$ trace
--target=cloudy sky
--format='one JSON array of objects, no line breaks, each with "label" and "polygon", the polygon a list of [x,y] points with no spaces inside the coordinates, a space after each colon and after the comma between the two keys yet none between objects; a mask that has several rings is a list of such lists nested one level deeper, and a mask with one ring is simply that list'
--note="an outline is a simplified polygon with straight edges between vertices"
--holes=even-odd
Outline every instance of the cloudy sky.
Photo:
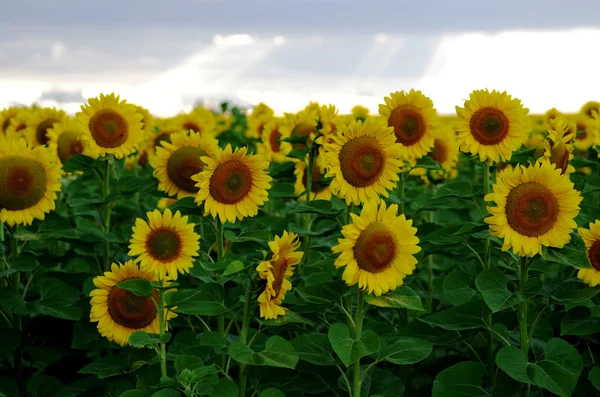
[{"label": "cloudy sky", "polygon": [[542,112],[553,106],[565,111],[576,111],[585,100],[600,99],[600,81],[597,70],[600,63],[600,1],[514,0],[497,1],[467,0],[404,1],[312,0],[174,0],[161,2],[133,0],[77,1],[1,0],[0,31],[0,107],[36,102],[45,106],[58,106],[74,113],[85,98],[113,91],[161,116],[176,114],[201,100],[211,105],[226,99],[249,106],[263,100],[280,112],[298,110],[311,100],[336,104],[343,112],[360,103],[374,110],[391,91],[415,88],[430,96],[441,113],[451,113],[475,88],[503,89],[520,98],[534,112]]}]

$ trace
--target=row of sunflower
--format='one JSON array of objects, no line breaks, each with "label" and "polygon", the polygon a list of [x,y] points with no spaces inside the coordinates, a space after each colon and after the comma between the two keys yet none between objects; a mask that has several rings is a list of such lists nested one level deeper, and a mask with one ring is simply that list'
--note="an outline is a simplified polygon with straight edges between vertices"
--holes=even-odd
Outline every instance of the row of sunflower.
[{"label": "row of sunflower", "polygon": [[[335,289],[336,275],[349,287],[358,286],[358,291],[346,288],[339,294],[338,314],[342,313],[348,322],[330,326],[326,345],[350,371],[340,378],[346,391],[357,397],[370,377],[369,369],[380,361],[409,365],[425,359],[431,352],[430,342],[414,337],[403,342],[430,351],[419,359],[403,357],[400,335],[385,343],[370,329],[362,332],[368,306],[411,308],[399,298],[407,297],[404,283],[413,281],[417,264],[427,256],[428,299],[432,305],[434,260],[445,257],[428,243],[424,254],[415,222],[434,224],[434,219],[420,220],[410,193],[419,190],[428,201],[439,197],[462,197],[454,192],[444,196],[439,193],[465,181],[445,182],[459,177],[459,168],[473,175],[461,175],[483,189],[490,235],[484,237],[480,253],[470,247],[487,275],[500,267],[494,241],[521,258],[516,263],[520,290],[528,284],[528,267],[547,247],[560,249],[569,243],[582,198],[569,176],[577,170],[569,161],[592,156],[599,141],[600,103],[587,103],[579,115],[564,115],[553,109],[542,117],[531,117],[520,101],[501,91],[475,90],[452,118],[439,116],[430,99],[417,90],[394,92],[379,107],[379,115],[370,115],[367,109],[357,105],[350,115],[339,115],[335,107],[312,103],[300,112],[277,117],[267,105],[259,105],[243,121],[199,107],[186,114],[162,120],[112,94],[89,99],[73,119],[57,109],[8,108],[0,116],[0,222],[8,226],[11,247],[2,266],[16,263],[27,245],[21,229],[39,220],[38,232],[45,232],[43,220],[67,197],[63,210],[71,226],[81,225],[76,199],[95,204],[94,226],[104,239],[92,247],[102,273],[92,279],[90,318],[102,336],[120,345],[155,346],[163,383],[156,388],[172,387],[188,395],[204,395],[202,388],[214,381],[216,395],[233,386],[242,397],[250,390],[259,391],[259,382],[248,382],[249,367],[260,365],[294,368],[299,357],[290,343],[275,335],[265,341],[265,352],[275,343],[274,354],[284,355],[280,360],[250,348],[262,325],[277,326],[298,322],[298,314],[283,306],[294,281],[305,304],[320,302],[310,291],[314,285]],[[192,370],[175,361],[176,377],[168,366],[169,323],[184,317],[194,331],[191,315],[209,332],[214,325],[219,343],[229,347],[229,351],[216,348],[211,368],[195,363]],[[589,264],[581,262],[578,277],[594,288],[600,281],[600,221],[578,232],[584,238]],[[519,342],[525,360],[529,360],[533,329],[527,318],[530,297],[517,302]],[[494,340],[493,315],[486,312],[481,319],[489,329],[486,389],[496,387],[494,359],[503,351]],[[220,311],[213,306],[224,305],[223,298],[206,298],[205,287],[223,291],[225,284],[241,287],[241,300]],[[159,201],[140,196],[141,188],[128,190],[122,181],[138,183],[151,173]],[[125,192],[137,192],[129,211],[147,213],[128,224],[131,214],[116,213]],[[261,228],[283,231],[272,240],[256,228],[243,237],[248,218],[264,218]],[[27,293],[33,274],[25,286],[17,278],[2,286]],[[225,136],[232,131],[242,134],[243,146],[233,147]],[[239,363],[237,385],[228,374],[231,358]],[[118,231],[129,235],[127,256],[121,252],[124,239],[118,240],[116,224],[122,226]],[[380,356],[364,371],[360,359],[378,351]],[[326,242],[326,251],[313,240],[340,227]],[[78,187],[94,182],[90,197],[79,196]],[[247,253],[249,240],[269,249]],[[238,331],[235,344],[227,341],[233,325]],[[580,171],[588,173],[595,162],[589,158]],[[498,363],[499,368],[516,381],[525,382]],[[332,258],[332,268],[313,265]],[[318,230],[325,218],[333,218],[324,231]],[[255,302],[262,320],[254,318]],[[8,310],[16,321],[22,313]],[[512,160],[526,152],[526,161]],[[215,318],[210,326],[201,316]],[[494,310],[483,294],[486,307]],[[64,250],[64,241],[56,242]]]}]

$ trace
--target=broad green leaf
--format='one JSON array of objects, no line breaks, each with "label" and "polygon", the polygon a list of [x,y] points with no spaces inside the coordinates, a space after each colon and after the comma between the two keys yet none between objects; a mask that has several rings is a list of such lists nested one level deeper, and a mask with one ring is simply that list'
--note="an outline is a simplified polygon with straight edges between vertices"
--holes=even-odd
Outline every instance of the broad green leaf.
[{"label": "broad green leaf", "polygon": [[118,188],[121,193],[125,194],[129,194],[147,191],[155,187],[157,183],[154,178],[148,178],[137,176],[124,176],[119,179],[119,184]]},{"label": "broad green leaf", "polygon": [[10,397],[19,397],[19,387],[16,381],[9,377],[4,376],[0,376],[0,396],[5,397],[3,396]]},{"label": "broad green leaf", "polygon": [[299,160],[304,161],[308,153],[307,149],[295,148],[286,155],[287,157],[299,159]]},{"label": "broad green leaf", "polygon": [[0,309],[6,313],[13,313],[21,315],[25,315],[29,313],[29,310],[25,301],[22,295],[13,289],[5,288],[0,288]]},{"label": "broad green leaf", "polygon": [[117,287],[128,291],[132,293],[137,296],[144,297],[148,297],[148,298],[153,296],[153,289],[150,281],[141,279],[135,279],[133,280],[129,280],[123,281],[117,284]]},{"label": "broad green leaf", "polygon": [[600,391],[600,367],[594,367],[589,373],[588,378],[589,380],[596,389]]},{"label": "broad green leaf", "polygon": [[569,247],[565,247],[561,249],[556,249],[543,247],[542,254],[542,258],[546,260],[551,262],[555,262],[563,265],[572,267],[577,268],[590,268],[589,260],[588,259],[585,250],[574,249]]},{"label": "broad green leaf", "polygon": [[285,308],[285,315],[280,315],[275,319],[271,319],[267,320],[259,319],[257,321],[262,324],[268,326],[281,326],[286,324],[295,323],[311,324],[312,323],[297,313],[291,311]]},{"label": "broad green leaf", "polygon": [[209,283],[198,286],[194,289],[183,289],[165,294],[165,302],[169,308],[177,307],[173,311],[183,314],[203,315],[212,316],[225,314],[228,310],[224,303],[224,290],[223,286],[217,283]]},{"label": "broad green leaf", "polygon": [[209,397],[238,397],[238,386],[236,383],[229,379],[224,378],[220,378],[218,384],[212,387],[212,392]]},{"label": "broad green leaf", "polygon": [[173,389],[163,389],[159,391],[158,391],[151,395],[151,397],[182,397],[181,393],[177,390]]},{"label": "broad green leaf", "polygon": [[260,393],[259,397],[285,397],[285,394],[279,390],[274,388],[267,388]]},{"label": "broad green leaf", "polygon": [[432,352],[433,344],[427,341],[421,339],[410,337],[399,337],[395,342],[379,350],[378,355],[378,360],[385,360],[397,365],[403,365],[414,364],[423,360],[429,356]]},{"label": "broad green leaf", "polygon": [[440,372],[436,377],[433,386],[432,397],[484,397],[489,395],[481,385],[486,370],[478,363],[474,362],[461,362],[450,367]]},{"label": "broad green leaf", "polygon": [[249,365],[271,366],[294,369],[298,361],[298,357],[291,343],[279,336],[272,336],[267,340],[264,351],[256,352],[246,345],[239,342],[235,342],[230,346],[229,351],[231,358],[241,363]]},{"label": "broad green leaf", "polygon": [[88,364],[78,371],[79,373],[96,375],[98,378],[103,379],[110,377],[127,373],[126,367],[127,363],[127,357],[124,352],[119,354],[108,356],[92,362]]},{"label": "broad green leaf", "polygon": [[350,336],[350,332],[348,328],[345,324],[338,323],[331,326],[328,331],[328,338],[333,349],[343,363],[347,366],[362,357],[375,353],[379,347],[379,337],[372,331],[367,331],[363,332],[360,339],[356,339]]},{"label": "broad green leaf", "polygon": [[437,199],[447,197],[459,197],[464,198],[473,196],[473,189],[471,184],[467,182],[460,181],[444,183],[433,195],[433,199]]},{"label": "broad green leaf", "polygon": [[216,354],[222,354],[227,352],[227,347],[224,338],[218,332],[214,331],[209,331],[198,335],[197,337],[199,346],[205,346],[212,347]]},{"label": "broad green leaf", "polygon": [[57,379],[51,376],[46,375],[39,373],[31,377],[27,382],[27,390],[30,396],[35,397],[54,397],[58,392],[64,388],[64,385]]},{"label": "broad green leaf", "polygon": [[8,359],[12,357],[15,350],[20,346],[23,339],[21,333],[17,330],[2,328],[0,331],[0,339],[3,343],[0,343],[0,362],[4,359]]},{"label": "broad green leaf", "polygon": [[333,351],[329,342],[328,336],[326,334],[315,333],[311,334],[306,334],[298,337],[291,341],[294,348],[300,359],[316,365],[335,365],[336,361],[333,355]]},{"label": "broad green leaf", "polygon": [[498,269],[489,269],[481,272],[477,277],[475,283],[478,289],[481,293],[484,300],[488,306],[494,313],[516,305],[524,299],[519,292],[512,293],[507,288],[507,280],[504,272]]},{"label": "broad green leaf", "polygon": [[423,318],[419,318],[419,320],[438,327],[449,330],[457,331],[477,328],[483,325],[483,318],[490,314],[490,310],[482,299],[477,299],[455,307],[450,308]]},{"label": "broad green leaf", "polygon": [[402,286],[395,290],[384,295],[379,296],[369,295],[365,296],[365,301],[369,304],[374,306],[392,308],[403,308],[420,311],[424,311],[425,310],[422,305],[421,299],[410,287]]},{"label": "broad green leaf", "polygon": [[137,347],[149,346],[155,344],[161,343],[161,342],[165,343],[170,340],[171,334],[169,333],[165,333],[162,338],[159,334],[154,334],[148,333],[144,331],[137,331],[132,333],[129,338],[129,342],[132,346]]},{"label": "broad green leaf", "polygon": [[526,299],[531,299],[538,295],[542,289],[543,287],[543,283],[540,279],[536,278],[532,278],[527,280],[522,291],[521,292]]},{"label": "broad green leaf", "polygon": [[177,357],[174,364],[175,369],[178,374],[182,372],[185,369],[193,370],[204,366],[204,361],[199,357],[192,355],[185,354]]},{"label": "broad green leaf", "polygon": [[150,397],[150,394],[144,391],[140,390],[129,390],[119,395],[121,396],[118,397]]},{"label": "broad green leaf", "polygon": [[581,307],[576,307],[568,311],[563,318],[561,325],[561,335],[589,335],[597,332],[599,328],[598,326],[600,319],[596,317],[592,317],[592,313],[590,309],[586,307],[580,306]]},{"label": "broad green leaf", "polygon": [[296,287],[294,289],[302,299],[310,303],[321,304],[328,304],[332,302],[339,302],[339,299],[348,291],[348,287],[343,280],[337,279],[337,280],[314,284],[308,286]]},{"label": "broad green leaf", "polygon": [[[64,388],[53,397],[76,397],[84,394],[85,393],[100,386],[104,383],[96,377],[88,377],[83,379],[78,380],[72,383],[68,386]],[[121,396],[125,396],[125,394],[121,394]]]},{"label": "broad green leaf", "polygon": [[529,363],[523,352],[515,346],[505,346],[497,353],[495,361],[499,368],[512,378],[522,383],[531,383],[527,375],[527,371],[526,370]]},{"label": "broad green leaf", "polygon": [[295,189],[293,183],[289,183],[275,182],[269,190],[269,198],[295,198]]},{"label": "broad green leaf", "polygon": [[63,171],[68,172],[86,171],[93,168],[95,162],[93,158],[82,154],[76,154],[69,158],[63,166]]},{"label": "broad green leaf", "polygon": [[0,278],[19,272],[26,272],[35,270],[39,265],[39,263],[34,257],[22,255],[10,260],[10,267],[4,271],[0,272]]},{"label": "broad green leaf", "polygon": [[463,271],[455,269],[443,279],[443,288],[444,294],[453,305],[456,306],[469,302],[478,292],[471,287],[471,280],[468,274]]},{"label": "broad green leaf", "polygon": [[66,320],[79,320],[81,313],[81,308],[73,306],[79,299],[79,293],[72,287],[60,280],[52,278],[42,278],[37,281],[37,286],[40,292],[41,300],[27,305],[29,309],[33,312]]},{"label": "broad green leaf", "polygon": [[338,215],[343,211],[334,209],[333,210],[331,201],[321,200],[314,200],[307,202],[301,202],[289,213],[293,214],[306,213],[310,213],[324,215]]},{"label": "broad green leaf", "polygon": [[569,304],[582,302],[586,300],[590,299],[600,293],[600,286],[595,287],[591,288],[579,281],[573,282],[565,282],[560,285],[557,289],[552,292],[552,297],[555,299]]},{"label": "broad green leaf", "polygon": [[265,243],[271,239],[271,233],[269,227],[260,222],[253,220],[244,220],[241,224],[240,232],[236,235],[232,230],[226,230],[224,235],[226,239],[232,242],[252,242]]},{"label": "broad green leaf", "polygon": [[[204,269],[213,272],[219,272],[223,271],[232,265],[234,268],[242,266],[243,269],[243,263],[237,260],[226,260],[221,262],[211,262],[197,261],[194,266],[198,265]],[[194,268],[191,268],[191,274],[194,270]]]},{"label": "broad green leaf", "polygon": [[596,175],[592,175],[587,178],[587,179],[584,187],[581,194],[585,194],[596,191],[600,191],[600,176]]}]

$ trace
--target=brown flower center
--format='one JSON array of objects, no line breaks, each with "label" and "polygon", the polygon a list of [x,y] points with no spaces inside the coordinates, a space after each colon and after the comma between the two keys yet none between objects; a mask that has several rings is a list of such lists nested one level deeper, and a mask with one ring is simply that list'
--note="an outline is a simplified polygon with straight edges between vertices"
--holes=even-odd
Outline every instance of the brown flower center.
[{"label": "brown flower center", "polygon": [[396,243],[391,232],[387,226],[382,223],[376,222],[370,224],[360,235],[357,240],[353,249],[354,256],[360,269],[373,273],[379,273],[389,268],[396,255]]},{"label": "brown flower center", "polygon": [[569,152],[566,146],[561,143],[557,143],[551,150],[550,155],[550,159],[552,163],[556,165],[557,168],[561,169],[561,174],[563,174],[567,171],[569,160]]},{"label": "brown flower center", "polygon": [[192,121],[188,121],[183,124],[183,129],[188,130],[192,130],[197,133],[201,133],[202,131],[202,129],[199,124],[196,123]]},{"label": "brown flower center", "polygon": [[271,146],[271,150],[274,152],[280,152],[281,150],[281,135],[278,129],[276,128],[270,132],[269,137],[269,142]]},{"label": "brown flower center", "polygon": [[163,132],[158,134],[155,138],[154,143],[154,150],[159,147],[163,147],[162,143],[164,142],[171,143],[171,137],[169,132]]},{"label": "brown flower center", "polygon": [[448,150],[446,145],[443,141],[436,139],[434,141],[434,146],[430,152],[428,153],[429,157],[430,157],[439,164],[441,164],[447,160],[448,156]]},{"label": "brown flower center", "polygon": [[293,128],[291,134],[292,137],[303,137],[308,136],[306,144],[298,143],[294,143],[292,148],[306,149],[310,143],[310,134],[314,132],[314,126],[308,123],[304,122],[300,123]]},{"label": "brown flower center", "polygon": [[89,126],[92,136],[98,145],[105,148],[114,148],[118,147],[127,141],[128,135],[128,124],[124,117],[114,110],[106,109],[102,109],[94,114],[90,121]]},{"label": "brown flower center", "polygon": [[46,191],[46,173],[44,167],[37,161],[30,158],[19,156],[7,156],[0,159],[0,208],[5,208],[11,211],[22,210],[34,206],[43,198]]},{"label": "brown flower center", "polygon": [[6,132],[6,131],[10,125],[11,121],[13,117],[7,117],[3,122],[1,128],[2,126],[2,132]]},{"label": "brown flower center", "polygon": [[215,170],[210,181],[210,195],[217,201],[226,204],[234,204],[245,198],[251,190],[253,180],[251,171],[245,163],[239,160],[231,160],[218,166]]},{"label": "brown flower center", "polygon": [[[312,172],[311,187],[311,192],[316,193],[326,188],[320,184],[321,178],[321,170],[317,164],[313,164]],[[305,187],[307,186],[307,168],[304,168],[302,180]]]},{"label": "brown flower center", "polygon": [[275,297],[279,296],[281,289],[282,284],[285,278],[285,273],[287,269],[287,261],[284,259],[279,259],[277,262],[272,262],[274,279],[272,286],[275,292]]},{"label": "brown flower center", "polygon": [[588,250],[587,253],[591,266],[595,269],[600,271],[600,240],[596,240]]},{"label": "brown flower center", "polygon": [[21,131],[26,128],[26,124],[22,122],[14,129],[18,132],[19,131]]},{"label": "brown flower center", "polygon": [[198,147],[182,147],[173,152],[169,158],[167,164],[167,174],[172,182],[180,188],[191,193],[196,192],[200,189],[195,186],[196,182],[191,178],[202,171],[205,164],[199,158],[208,154],[205,151]]},{"label": "brown flower center", "polygon": [[411,146],[417,143],[422,138],[426,131],[426,123],[420,110],[412,105],[405,105],[393,109],[388,120],[388,126],[393,127],[396,137],[397,142],[407,146]]},{"label": "brown flower center", "polygon": [[342,148],[339,154],[340,167],[343,176],[346,181],[353,186],[358,187],[364,187],[369,186],[375,183],[383,171],[385,163],[385,155],[381,146],[374,137],[366,136],[362,136],[348,141]]},{"label": "brown flower center", "polygon": [[83,152],[83,143],[79,139],[79,132],[73,131],[65,131],[58,137],[57,144],[57,152],[60,159],[63,164],[67,162],[73,155]]},{"label": "brown flower center", "polygon": [[149,152],[145,151],[143,152],[142,152],[138,159],[138,163],[141,167],[145,168],[148,164],[148,153]]},{"label": "brown flower center", "polygon": [[54,118],[50,118],[43,121],[37,126],[36,133],[36,138],[38,142],[42,145],[46,145],[48,143],[49,139],[47,136],[47,131],[48,129],[53,127],[53,124],[60,121]]},{"label": "brown flower center", "polygon": [[[131,329],[141,329],[151,324],[157,316],[156,307],[151,298],[143,297],[138,297],[131,292],[115,286],[109,292],[107,303],[109,315],[118,324]],[[158,299],[158,295],[157,290],[153,290],[154,299]]]},{"label": "brown flower center", "polygon": [[169,262],[175,259],[180,255],[182,248],[181,240],[177,231],[169,227],[162,227],[152,231],[148,236],[146,242],[146,248],[148,252],[153,258],[162,262]]},{"label": "brown flower center", "polygon": [[525,182],[513,188],[508,195],[505,210],[507,221],[511,228],[520,234],[529,237],[538,237],[548,232],[553,227],[557,220],[560,210],[557,199],[549,188],[536,182]]},{"label": "brown flower center", "polygon": [[586,129],[587,129],[585,124],[581,123],[576,123],[576,130],[577,128],[576,139],[579,140],[583,140],[587,138],[587,133]]},{"label": "brown flower center", "polygon": [[473,136],[478,142],[484,145],[494,145],[500,143],[508,135],[509,123],[505,114],[496,108],[486,107],[478,110],[473,114],[470,120],[470,129]]}]

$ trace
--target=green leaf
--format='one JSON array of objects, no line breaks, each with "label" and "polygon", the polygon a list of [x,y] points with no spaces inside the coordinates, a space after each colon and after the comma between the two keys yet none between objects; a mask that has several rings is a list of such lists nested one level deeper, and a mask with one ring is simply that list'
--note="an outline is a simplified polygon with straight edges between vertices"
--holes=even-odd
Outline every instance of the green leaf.
[{"label": "green leaf", "polygon": [[3,343],[0,343],[0,361],[7,359],[12,357],[15,350],[20,346],[22,341],[22,337],[21,333],[16,330],[10,329],[0,329],[0,339]]},{"label": "green leaf", "polygon": [[433,199],[436,199],[448,197],[456,197],[467,198],[473,196],[473,189],[471,184],[467,182],[457,181],[443,184],[433,195]]},{"label": "green leaf", "polygon": [[[81,395],[85,393],[102,385],[102,381],[95,377],[88,377],[76,381],[64,388],[58,393],[53,397],[76,397]],[[126,394],[121,394],[122,397]]]},{"label": "green leaf", "polygon": [[374,306],[392,308],[403,308],[420,311],[424,311],[421,299],[410,287],[402,286],[395,290],[379,297],[372,295],[367,295],[364,300],[369,304]]},{"label": "green leaf", "polygon": [[269,190],[269,198],[295,198],[295,188],[292,183],[288,183],[276,182]]},{"label": "green leaf", "polygon": [[147,191],[155,187],[156,185],[156,180],[153,178],[148,178],[137,176],[124,176],[119,179],[119,184],[118,188],[121,193],[125,194],[129,194]]},{"label": "green leaf", "polygon": [[298,159],[303,161],[308,153],[307,149],[295,148],[286,155],[287,157],[294,158]]},{"label": "green leaf", "polygon": [[558,263],[563,265],[572,267],[577,268],[590,268],[589,261],[585,250],[581,250],[575,249],[569,247],[565,247],[561,249],[555,249],[543,247],[542,254],[542,258],[548,261]]},{"label": "green leaf", "polygon": [[235,342],[230,346],[229,351],[230,357],[241,363],[249,365],[270,366],[294,369],[298,361],[298,356],[295,351],[292,344],[280,336],[273,336],[268,339],[264,350],[260,352],[256,352],[246,345],[239,342]]},{"label": "green leaf", "polygon": [[38,373],[29,379],[27,383],[27,390],[30,396],[37,397],[54,397],[58,392],[64,388],[64,385],[57,379],[53,377]]},{"label": "green leaf", "polygon": [[298,337],[291,341],[294,348],[300,359],[316,365],[321,365],[326,366],[331,365],[335,365],[336,361],[333,355],[333,351],[329,342],[328,336],[326,334],[314,333],[312,334],[306,334]]},{"label": "green leaf", "polygon": [[63,166],[63,171],[67,172],[71,172],[84,171],[91,169],[94,165],[94,159],[88,156],[81,154],[76,154],[69,158]]},{"label": "green leaf", "polygon": [[78,371],[79,373],[96,375],[100,379],[104,379],[110,377],[127,373],[125,366],[127,362],[127,358],[124,353],[119,353],[121,354],[113,355],[91,362]]},{"label": "green leaf", "polygon": [[37,286],[40,292],[41,298],[39,301],[27,305],[30,310],[36,313],[50,316],[66,320],[79,320],[81,313],[81,308],[73,306],[79,299],[79,294],[77,290],[60,280],[52,278],[42,278],[37,281]]},{"label": "green leaf", "polygon": [[444,294],[453,305],[456,306],[469,302],[477,293],[471,286],[471,280],[468,274],[463,271],[455,269],[443,279],[443,288]]},{"label": "green leaf", "polygon": [[521,292],[526,299],[531,299],[538,295],[542,289],[543,287],[543,283],[540,279],[536,278],[532,278],[527,280],[522,291]]},{"label": "green leaf", "polygon": [[437,169],[438,169],[442,168],[440,166],[435,160],[428,156],[424,156],[417,160],[416,164],[413,168]]},{"label": "green leaf", "polygon": [[560,285],[557,289],[553,291],[552,296],[556,300],[571,304],[575,303],[579,303],[590,299],[600,293],[600,287],[595,287],[591,288],[581,282],[577,281],[575,282],[565,282]]},{"label": "green leaf", "polygon": [[293,288],[306,302],[318,304],[328,304],[332,302],[339,302],[339,299],[348,291],[348,287],[344,281],[339,279],[337,280]]},{"label": "green leaf", "polygon": [[128,390],[118,396],[120,397],[146,397],[150,396],[150,394],[145,392],[146,391],[138,390]]},{"label": "green leaf", "polygon": [[27,305],[22,295],[13,289],[5,288],[0,288],[0,309],[7,313],[13,313],[21,315],[27,315],[29,312]]},{"label": "green leaf", "polygon": [[173,389],[163,389],[159,391],[158,391],[151,395],[151,397],[181,397],[181,393],[177,390]]},{"label": "green leaf", "polygon": [[117,283],[117,287],[128,291],[139,297],[146,297],[148,298],[153,296],[153,288],[150,281],[141,279],[137,279],[133,280],[128,280]]},{"label": "green leaf", "polygon": [[310,321],[309,321],[297,313],[291,311],[285,308],[285,315],[281,315],[274,319],[265,320],[261,319],[258,319],[258,322],[264,325],[269,326],[281,326],[286,324],[297,323],[310,324]]},{"label": "green leaf", "polygon": [[5,397],[19,397],[19,388],[17,382],[11,378],[4,376],[0,376],[0,396]]},{"label": "green leaf", "polygon": [[378,356],[377,360],[385,360],[397,365],[403,365],[414,364],[423,360],[429,356],[432,353],[433,343],[421,339],[410,337],[399,337],[395,342],[379,350]]},{"label": "green leaf", "polygon": [[165,343],[170,340],[171,334],[166,332],[163,337],[158,334],[154,334],[148,333],[144,331],[137,331],[132,333],[129,338],[129,342],[132,346],[137,347],[150,346],[154,344],[158,344],[162,342]]},{"label": "green leaf", "polygon": [[596,389],[600,391],[600,367],[594,367],[589,373],[588,378],[589,380]]},{"label": "green leaf", "polygon": [[461,362],[450,367],[442,371],[436,376],[433,387],[432,397],[483,397],[489,395],[481,385],[486,370],[478,363],[474,362]]},{"label": "green leaf", "polygon": [[259,396],[260,397],[285,397],[285,394],[279,390],[274,388],[268,388],[264,390],[263,390]]},{"label": "green leaf", "polygon": [[495,361],[499,368],[512,378],[522,383],[531,383],[527,375],[527,371],[526,370],[529,363],[523,352],[515,346],[505,346],[497,353]]},{"label": "green leaf", "polygon": [[420,318],[418,319],[427,323],[447,330],[458,331],[478,328],[484,324],[482,319],[491,313],[491,311],[482,299],[476,299],[461,305],[447,309],[424,318]]},{"label": "green leaf", "polygon": [[301,202],[289,213],[293,214],[304,213],[308,213],[324,215],[336,215],[340,214],[343,210],[332,209],[332,201],[320,200],[314,200],[307,202]]},{"label": "green leaf", "polygon": [[598,325],[600,320],[596,317],[592,317],[592,313],[590,309],[586,307],[580,306],[581,307],[576,307],[568,311],[563,318],[561,324],[561,335],[578,335],[580,336],[593,334],[598,331]]},{"label": "green leaf", "polygon": [[360,340],[350,336],[350,332],[348,328],[345,324],[338,323],[332,325],[328,331],[328,338],[333,349],[343,363],[347,366],[362,357],[375,353],[379,347],[379,338],[375,332],[369,330],[362,333]]},{"label": "green leaf", "polygon": [[507,280],[504,272],[498,269],[489,269],[481,272],[477,277],[475,283],[478,289],[481,293],[484,300],[493,313],[500,311],[513,306],[524,300],[522,296],[519,292],[512,293],[507,288]]},{"label": "green leaf", "polygon": [[32,271],[39,267],[39,263],[34,257],[22,255],[17,257],[10,260],[10,268],[0,272],[0,277],[4,277],[19,272],[25,272]]},{"label": "green leaf", "polygon": [[213,348],[216,354],[223,354],[227,351],[226,347],[227,347],[224,339],[222,335],[215,331],[209,331],[198,335],[197,339],[200,346],[205,346]]},{"label": "green leaf", "polygon": [[229,309],[225,306],[224,299],[224,290],[223,286],[217,283],[209,283],[198,286],[194,289],[183,289],[165,294],[165,301],[168,307],[172,308],[177,307],[173,310],[178,313],[185,314],[213,316],[226,313]]},{"label": "green leaf", "polygon": [[204,361],[199,357],[192,355],[185,354],[187,355],[182,355],[177,357],[174,364],[175,369],[178,374],[182,372],[185,369],[193,370],[204,366]]},{"label": "green leaf", "polygon": [[257,242],[263,244],[267,241],[271,240],[271,233],[269,227],[262,223],[255,220],[244,220],[241,224],[240,234],[236,235],[232,230],[226,230],[224,235],[226,239],[232,242]]},{"label": "green leaf", "polygon": [[237,397],[239,392],[238,387],[236,383],[229,379],[224,378],[220,378],[219,383],[212,388],[212,392],[209,397]]},{"label": "green leaf", "polygon": [[586,194],[591,192],[600,191],[600,176],[596,175],[590,175],[586,180],[586,181],[585,185],[582,191],[582,194]]}]

